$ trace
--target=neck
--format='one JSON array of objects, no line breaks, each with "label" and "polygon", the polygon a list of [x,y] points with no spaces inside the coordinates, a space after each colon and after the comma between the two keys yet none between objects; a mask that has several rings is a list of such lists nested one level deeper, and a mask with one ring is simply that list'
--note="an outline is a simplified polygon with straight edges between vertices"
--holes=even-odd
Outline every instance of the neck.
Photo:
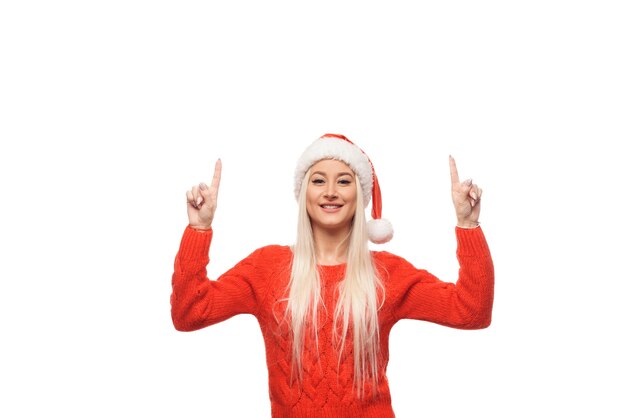
[{"label": "neck", "polygon": [[322,230],[314,228],[313,233],[317,263],[323,265],[333,265],[345,263],[347,258],[348,245],[349,241],[349,230],[335,230],[337,231]]}]

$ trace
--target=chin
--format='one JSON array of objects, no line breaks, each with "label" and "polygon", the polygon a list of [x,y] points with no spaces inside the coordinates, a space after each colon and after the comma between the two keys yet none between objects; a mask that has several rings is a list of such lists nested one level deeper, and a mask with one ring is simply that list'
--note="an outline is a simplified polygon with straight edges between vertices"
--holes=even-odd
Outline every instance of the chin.
[{"label": "chin", "polygon": [[315,226],[320,229],[330,232],[338,232],[344,230],[348,230],[348,232],[351,228],[352,224],[351,222],[331,222],[327,223],[317,223]]}]

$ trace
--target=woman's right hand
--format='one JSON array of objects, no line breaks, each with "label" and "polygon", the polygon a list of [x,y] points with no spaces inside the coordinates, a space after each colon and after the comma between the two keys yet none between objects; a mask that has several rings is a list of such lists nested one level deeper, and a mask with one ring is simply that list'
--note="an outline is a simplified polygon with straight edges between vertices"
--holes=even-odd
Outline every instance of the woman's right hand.
[{"label": "woman's right hand", "polygon": [[195,186],[186,193],[187,199],[187,210],[190,226],[195,229],[210,229],[212,224],[217,204],[218,193],[221,176],[222,163],[219,158],[215,165],[213,178],[210,187],[203,183]]}]

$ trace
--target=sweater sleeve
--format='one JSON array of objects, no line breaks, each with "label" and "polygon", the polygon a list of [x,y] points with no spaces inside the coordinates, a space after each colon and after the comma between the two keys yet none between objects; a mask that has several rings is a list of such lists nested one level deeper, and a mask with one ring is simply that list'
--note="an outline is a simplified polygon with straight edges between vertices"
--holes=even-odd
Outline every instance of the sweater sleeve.
[{"label": "sweater sleeve", "polygon": [[460,267],[456,284],[442,281],[426,271],[417,269],[404,260],[396,269],[391,279],[397,292],[397,302],[394,312],[396,320],[405,318],[423,320],[451,327],[465,329],[478,329],[488,327],[491,322],[494,288],[494,272],[493,263],[487,243],[481,228],[465,229],[456,227],[457,257]]},{"label": "sweater sleeve", "polygon": [[175,328],[180,331],[193,331],[225,320],[235,315],[245,313],[256,314],[263,287],[262,282],[257,276],[255,266],[261,249],[254,252],[216,280],[208,280],[206,267],[209,261],[209,249],[213,233],[212,230],[202,232],[186,227],[174,265],[174,272],[172,277],[171,310],[172,320]]}]

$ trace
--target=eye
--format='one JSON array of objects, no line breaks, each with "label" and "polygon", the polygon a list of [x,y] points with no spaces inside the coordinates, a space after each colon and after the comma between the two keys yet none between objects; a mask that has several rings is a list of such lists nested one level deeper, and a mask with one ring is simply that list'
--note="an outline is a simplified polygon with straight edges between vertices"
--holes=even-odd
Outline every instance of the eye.
[{"label": "eye", "polygon": [[342,185],[347,185],[351,184],[351,180],[347,179],[341,179],[337,182]]},{"label": "eye", "polygon": [[324,180],[320,178],[315,178],[317,179],[313,179],[312,182],[314,184],[323,184],[324,182]]}]

